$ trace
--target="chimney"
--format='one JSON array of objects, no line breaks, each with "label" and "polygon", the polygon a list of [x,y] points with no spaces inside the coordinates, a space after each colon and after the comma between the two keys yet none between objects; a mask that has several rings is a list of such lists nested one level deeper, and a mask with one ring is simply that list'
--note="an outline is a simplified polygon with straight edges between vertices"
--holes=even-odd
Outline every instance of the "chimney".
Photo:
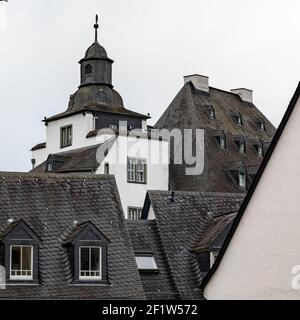
[{"label": "chimney", "polygon": [[209,92],[209,77],[197,74],[193,74],[195,75],[190,75],[184,76],[184,84],[185,84],[190,81],[191,81],[196,89],[206,92]]},{"label": "chimney", "polygon": [[231,92],[240,96],[241,100],[247,102],[253,103],[253,91],[245,88],[240,88],[238,89],[232,89]]}]

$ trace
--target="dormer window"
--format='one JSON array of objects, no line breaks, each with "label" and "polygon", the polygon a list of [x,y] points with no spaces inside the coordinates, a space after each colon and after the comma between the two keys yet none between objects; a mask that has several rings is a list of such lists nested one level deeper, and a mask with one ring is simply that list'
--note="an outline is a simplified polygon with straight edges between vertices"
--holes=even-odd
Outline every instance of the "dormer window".
[{"label": "dormer window", "polygon": [[52,161],[48,161],[50,162],[47,162],[46,171],[48,172],[52,172],[53,170],[53,165]]},{"label": "dormer window", "polygon": [[6,270],[6,282],[20,282],[20,284],[26,284],[27,282],[34,283],[38,283],[38,257],[39,245],[41,241],[37,235],[23,220],[21,220],[14,222],[9,222],[7,226],[8,233],[4,233],[4,237],[0,239],[0,261],[4,261],[4,265]]},{"label": "dormer window", "polygon": [[109,241],[91,222],[86,222],[81,224],[77,224],[71,233],[63,243],[68,254],[70,263],[71,271],[73,275],[73,284],[87,284],[95,282],[106,283],[108,282],[107,275],[107,252]]},{"label": "dormer window", "polygon": [[209,119],[213,120],[211,119],[215,119],[215,110],[213,106],[211,106],[213,105],[209,106],[208,111],[208,113]]},{"label": "dormer window", "polygon": [[245,142],[244,141],[240,141],[239,144],[239,153],[243,154],[244,152],[245,154]]},{"label": "dormer window", "polygon": [[221,149],[225,149],[226,147],[226,142],[224,137],[222,136],[221,136],[219,141],[220,147]]},{"label": "dormer window", "polygon": [[82,280],[101,280],[102,278],[101,261],[101,247],[93,246],[94,247],[83,246],[79,248],[79,279]]},{"label": "dormer window", "polygon": [[246,186],[246,173],[242,172],[239,172],[239,186],[243,188],[247,187]]},{"label": "dormer window", "polygon": [[263,157],[263,147],[260,145],[257,146],[258,157]]},{"label": "dormer window", "polygon": [[88,63],[85,67],[85,74],[91,74],[92,72],[92,66],[89,64]]},{"label": "dormer window", "polygon": [[243,121],[241,113],[240,112],[237,116],[237,124],[239,125],[243,125]]}]

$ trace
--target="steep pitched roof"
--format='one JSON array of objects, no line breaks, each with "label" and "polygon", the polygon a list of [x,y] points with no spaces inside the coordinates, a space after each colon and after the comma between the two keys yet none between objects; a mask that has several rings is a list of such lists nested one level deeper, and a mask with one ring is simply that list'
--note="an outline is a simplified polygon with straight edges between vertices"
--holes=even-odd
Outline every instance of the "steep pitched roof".
[{"label": "steep pitched roof", "polygon": [[133,246],[135,253],[143,254],[148,253],[153,254],[158,267],[159,272],[154,273],[149,272],[145,273],[140,273],[141,279],[145,293],[147,299],[178,299],[179,295],[175,288],[171,273],[165,255],[158,230],[156,220],[127,220],[127,222]]},{"label": "steep pitched roof", "polygon": [[[145,297],[140,278],[135,262],[134,253],[119,197],[118,191],[114,177],[97,175],[45,175],[17,173],[0,173],[0,234],[7,229],[7,219],[13,217],[15,221],[23,220],[38,236],[41,240],[39,247],[39,276],[40,284],[35,286],[8,286],[6,290],[0,290],[0,299],[120,299],[144,299]],[[74,220],[79,221],[79,225],[88,221],[101,231],[109,240],[107,265],[109,285],[95,286],[77,286],[71,284],[72,272],[66,250],[63,245],[63,240],[69,235],[71,236],[78,227],[74,224]]]},{"label": "steep pitched roof", "polygon": [[235,232],[238,227],[243,215],[246,210],[248,205],[263,174],[270,160],[278,142],[286,126],[300,97],[300,81],[298,86],[292,98],[281,122],[276,132],[267,152],[265,156],[254,180],[243,202],[233,223],[229,233],[225,240],[220,252],[212,268],[208,274],[207,274],[202,283],[201,288],[204,289],[206,285],[212,277],[215,272],[218,268],[226,251],[229,246]]},{"label": "steep pitched roof", "polygon": [[244,197],[243,194],[209,193],[195,192],[175,192],[174,199],[170,199],[168,191],[148,191],[142,218],[146,219],[148,210],[151,203],[155,214],[157,229],[158,230],[166,260],[170,269],[174,284],[181,299],[199,299],[202,297],[199,288],[204,275],[199,265],[197,258],[197,243],[208,237],[212,240],[216,238],[220,230],[227,225],[228,218],[220,219],[221,223],[215,224],[211,221],[220,216],[236,212],[240,206]]},{"label": "steep pitched roof", "polygon": [[[233,93],[210,87],[208,93],[196,89],[191,82],[187,82],[174,99],[158,121],[155,126],[160,129],[165,128],[171,130],[175,128],[182,129],[205,129],[205,160],[204,171],[202,174],[193,176],[186,176],[185,171],[186,165],[174,165],[171,161],[170,170],[170,185],[171,189],[188,191],[239,192],[246,192],[242,190],[229,179],[223,169],[223,164],[227,162],[243,161],[246,166],[259,166],[262,160],[254,146],[258,140],[262,140],[265,151],[275,132],[275,128],[261,112],[256,108],[254,104],[242,101],[239,96]],[[237,143],[242,136],[246,143],[246,153],[240,153]],[[224,150],[220,148],[218,138],[221,134],[226,136],[226,147]],[[215,114],[215,118],[211,120],[208,115],[207,108],[210,104],[214,106]],[[235,114],[241,114],[243,118],[243,125],[238,125],[234,117]],[[260,130],[258,123],[258,119],[262,119],[265,124],[265,131]],[[195,144],[195,138],[192,143]]]}]

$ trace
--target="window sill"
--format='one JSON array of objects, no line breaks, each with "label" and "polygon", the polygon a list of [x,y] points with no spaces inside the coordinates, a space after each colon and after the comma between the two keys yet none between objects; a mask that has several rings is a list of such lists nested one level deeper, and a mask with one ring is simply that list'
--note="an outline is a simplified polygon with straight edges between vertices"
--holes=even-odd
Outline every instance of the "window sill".
[{"label": "window sill", "polygon": [[127,183],[134,184],[139,184],[146,185],[147,183],[148,182],[143,182],[129,181],[127,179]]},{"label": "window sill", "polygon": [[101,287],[112,286],[110,282],[107,280],[92,281],[86,280],[75,280],[70,284],[68,285],[73,286],[97,286]]},{"label": "window sill", "polygon": [[9,286],[39,286],[41,285],[39,281],[37,280],[16,280],[8,279],[10,280],[6,280],[6,285]]}]

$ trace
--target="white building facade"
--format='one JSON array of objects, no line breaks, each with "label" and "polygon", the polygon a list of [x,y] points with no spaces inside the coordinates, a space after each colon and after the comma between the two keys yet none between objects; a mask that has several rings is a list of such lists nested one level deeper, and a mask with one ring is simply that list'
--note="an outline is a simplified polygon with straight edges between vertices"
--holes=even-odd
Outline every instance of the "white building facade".
[{"label": "white building facade", "polygon": [[[95,42],[87,50],[84,58],[79,62],[81,66],[81,83],[78,89],[70,98],[68,109],[63,113],[44,119],[46,131],[46,142],[39,144],[32,148],[32,156],[33,172],[63,173],[65,172],[103,174],[111,174],[115,176],[119,191],[124,212],[127,217],[134,219],[139,218],[144,203],[146,192],[153,189],[168,190],[169,178],[168,165],[169,143],[157,136],[151,134],[147,126],[147,121],[149,114],[145,115],[129,110],[124,107],[122,98],[114,88],[111,82],[113,61],[108,57],[104,48],[98,43],[97,36],[98,25],[96,24]],[[100,149],[92,155],[97,157],[98,164],[91,169],[88,164],[96,160],[84,155],[81,159],[75,159],[75,155],[84,150],[102,145],[109,145],[104,155],[98,159],[98,153],[102,153]],[[67,161],[72,162],[72,156],[74,166],[69,164],[67,169],[61,169]],[[78,162],[82,163],[80,168]],[[114,141],[110,145],[109,141]]]}]

